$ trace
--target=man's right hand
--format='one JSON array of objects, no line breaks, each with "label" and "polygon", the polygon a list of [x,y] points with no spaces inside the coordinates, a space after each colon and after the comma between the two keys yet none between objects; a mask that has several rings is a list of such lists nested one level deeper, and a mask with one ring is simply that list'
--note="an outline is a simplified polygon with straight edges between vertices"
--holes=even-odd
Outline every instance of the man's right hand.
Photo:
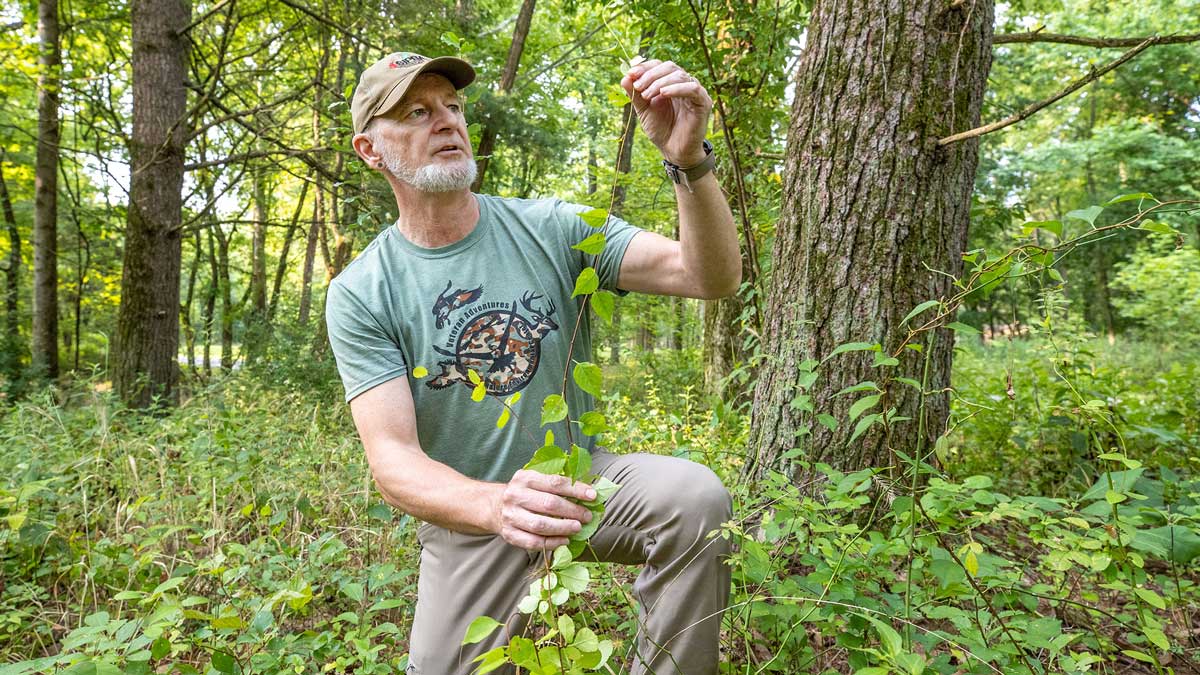
[{"label": "man's right hand", "polygon": [[597,494],[590,485],[561,476],[544,474],[536,471],[521,470],[504,486],[494,505],[496,532],[512,545],[527,550],[551,550],[568,543],[568,537],[580,531],[582,524],[591,521],[592,515],[588,509],[570,500],[592,501]]}]

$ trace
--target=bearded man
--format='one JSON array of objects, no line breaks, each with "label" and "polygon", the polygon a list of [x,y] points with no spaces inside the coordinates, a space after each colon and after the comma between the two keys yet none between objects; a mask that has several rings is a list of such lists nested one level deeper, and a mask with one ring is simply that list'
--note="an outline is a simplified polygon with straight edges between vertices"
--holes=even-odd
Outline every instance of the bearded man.
[{"label": "bearded man", "polygon": [[[586,208],[552,199],[505,199],[470,192],[476,172],[460,93],[476,76],[467,61],[405,53],[390,54],[364,71],[352,99],[353,147],[361,159],[384,176],[393,190],[399,216],[330,285],[326,312],[329,334],[349,404],[377,487],[387,503],[424,521],[417,534],[422,550],[408,672],[429,675],[469,674],[474,658],[523,630],[525,617],[515,609],[544,557],[590,521],[590,512],[577,502],[596,498],[592,485],[522,469],[540,442],[540,430],[495,424],[500,407],[470,400],[477,380],[500,401],[521,391],[525,421],[537,418],[542,399],[557,392],[571,363],[568,349],[583,301],[571,296],[578,273],[593,264],[602,288],[698,298],[729,296],[740,284],[741,264],[731,211],[712,172],[712,147],[704,138],[713,102],[702,85],[674,63],[651,60],[632,66],[622,79],[644,131],[661,152],[678,201],[679,242],[612,219],[605,226],[607,244],[594,262],[573,246],[594,231],[577,215]],[[640,628],[633,668],[635,673],[709,675],[717,673],[720,620],[731,587],[725,539],[705,536],[730,518],[730,496],[712,470],[684,459],[644,454],[615,454],[580,439],[593,453],[593,471],[621,485],[581,559],[643,565],[632,592],[640,605]],[[506,622],[506,629],[475,645],[459,646],[470,622],[483,614]],[[575,339],[574,358],[585,361],[591,354],[590,317],[583,316]],[[593,399],[571,383],[566,400],[575,419],[595,405]],[[564,422],[550,426],[558,439],[569,438]]]}]

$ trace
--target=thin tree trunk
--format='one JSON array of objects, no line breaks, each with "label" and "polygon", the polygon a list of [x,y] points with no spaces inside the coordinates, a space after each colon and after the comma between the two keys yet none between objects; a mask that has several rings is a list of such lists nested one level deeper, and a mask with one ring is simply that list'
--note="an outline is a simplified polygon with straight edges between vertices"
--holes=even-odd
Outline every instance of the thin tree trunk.
[{"label": "thin tree trunk", "polygon": [[5,268],[5,333],[3,343],[3,358],[0,362],[0,371],[12,379],[16,377],[20,367],[20,345],[19,289],[21,262],[21,240],[13,207],[2,168],[6,155],[4,147],[0,147],[0,210],[3,216],[9,241],[9,253]]},{"label": "thin tree trunk", "polygon": [[61,66],[57,0],[38,0],[39,26],[38,135],[35,180],[35,203],[33,241],[34,263],[34,283],[32,338],[32,364],[39,373],[52,378],[57,377],[59,370],[58,340],[57,205],[58,154],[60,141],[59,114],[59,98]]},{"label": "thin tree trunk", "polygon": [[220,307],[221,369],[228,372],[232,369],[234,361],[233,347],[234,337],[233,329],[235,312],[231,279],[229,268],[229,254],[230,244],[234,234],[232,230],[227,237],[220,227],[219,223],[214,222],[211,228],[216,240],[216,260]]},{"label": "thin tree trunk", "polygon": [[211,226],[208,230],[208,256],[210,271],[210,277],[205,300],[204,313],[204,332],[203,365],[205,376],[211,378],[212,374],[212,357],[211,353],[213,341],[213,334],[216,317],[216,300],[220,283],[219,271],[217,266],[215,238]]},{"label": "thin tree trunk", "polygon": [[248,291],[249,305],[243,331],[243,351],[247,364],[253,362],[263,345],[267,330],[267,288],[266,253],[267,225],[269,209],[268,192],[264,167],[258,166],[253,171],[251,276]]},{"label": "thin tree trunk", "polygon": [[184,161],[188,41],[181,31],[191,18],[189,0],[135,0],[132,6],[133,132],[130,142],[132,175],[123,264],[121,299],[117,322],[114,385],[123,400],[133,407],[147,407],[155,397],[172,404],[177,401],[179,323],[178,318],[181,258],[182,188]]},{"label": "thin tree trunk", "polygon": [[[848,352],[819,367],[817,379],[807,390],[817,413],[830,413],[839,423],[834,431],[813,422],[813,415],[793,403],[803,362],[829,356],[836,346],[849,342],[879,343],[890,354],[906,334],[901,319],[920,302],[952,296],[949,275],[959,275],[967,231],[970,199],[977,162],[978,138],[938,148],[937,139],[977,126],[991,59],[993,1],[973,0],[963,3],[878,3],[865,0],[819,0],[814,5],[800,62],[788,139],[782,213],[774,249],[763,359],[752,410],[749,472],[755,477],[770,469],[789,470],[798,481],[806,477],[780,456],[798,445],[806,449],[803,459],[848,470],[893,464],[892,450],[924,454],[945,428],[953,339],[950,330],[936,330],[922,352],[900,349],[898,368],[872,368],[875,352]],[[851,442],[857,423],[849,419],[848,408],[870,392],[834,396],[845,387],[867,381],[884,382],[899,375],[923,381],[927,366],[926,398],[910,387],[893,383],[869,414],[888,411],[911,420],[870,426]]]},{"label": "thin tree trunk", "polygon": [[199,230],[194,230],[194,254],[189,268],[189,272],[186,295],[180,309],[180,318],[185,342],[186,360],[188,368],[194,375],[196,371],[194,347],[195,347],[195,331],[191,318],[193,303],[195,295],[195,288],[199,271],[199,264],[201,256],[201,243]]},{"label": "thin tree trunk", "polygon": [[282,282],[287,270],[287,265],[291,244],[295,237],[295,233],[300,229],[299,222],[311,183],[306,180],[303,185],[291,220],[286,234],[277,265],[272,286],[267,313],[267,323],[272,325],[277,312]]},{"label": "thin tree trunk", "polygon": [[311,309],[312,283],[319,236],[323,228],[323,192],[320,179],[318,177],[314,195],[314,207],[310,226],[308,231],[305,255],[302,271],[302,280],[299,307],[298,323],[302,326],[307,326]]},{"label": "thin tree trunk", "polygon": [[[532,21],[536,0],[523,0],[519,13],[497,93],[502,98],[509,92],[515,83],[524,46]],[[476,154],[478,171],[476,179],[471,190],[479,193],[483,185],[490,159],[495,147],[496,133],[493,125],[485,123],[481,132],[480,142]]]}]

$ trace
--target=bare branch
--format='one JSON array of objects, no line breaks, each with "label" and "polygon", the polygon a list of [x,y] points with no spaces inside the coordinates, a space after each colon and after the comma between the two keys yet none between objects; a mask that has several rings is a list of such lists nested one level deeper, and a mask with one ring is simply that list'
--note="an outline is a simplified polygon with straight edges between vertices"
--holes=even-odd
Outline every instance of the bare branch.
[{"label": "bare branch", "polygon": [[176,31],[177,35],[184,35],[211,16],[222,9],[225,5],[233,0],[222,0],[206,12],[200,15],[190,23],[184,27]]},{"label": "bare branch", "polygon": [[[993,44],[1025,44],[1038,42],[1067,44],[1100,48],[1128,48],[1137,46],[1151,38],[1145,37],[1122,38],[1102,37],[1095,38],[1042,32],[1039,30],[1030,32],[1005,34],[996,34],[993,39]],[[1177,35],[1160,36],[1155,44],[1179,44],[1200,41],[1200,34],[1181,34]]]},{"label": "bare branch", "polygon": [[289,157],[295,157],[330,150],[325,147],[314,147],[316,148],[294,149],[289,150],[283,149],[249,152],[223,158],[194,163],[185,164],[185,171],[190,171],[229,164],[253,159],[278,156]]},{"label": "bare branch", "polygon": [[19,20],[17,21],[2,25],[0,25],[0,31],[5,32],[18,29],[24,25],[22,21]]},{"label": "bare branch", "polygon": [[1092,82],[1134,58],[1147,48],[1159,43],[1160,38],[1156,36],[1147,39],[1121,56],[1098,69],[1093,69],[1090,74],[1073,82],[1065,88],[1051,96],[1028,106],[1017,113],[999,121],[946,137],[937,141],[937,146],[945,146],[954,142],[976,137],[1002,129],[1025,119]]},{"label": "bare branch", "polygon": [[357,41],[366,46],[381,53],[387,53],[387,50],[380,46],[375,45],[356,34],[344,26],[292,0],[279,0],[283,4],[309,16],[318,22],[336,30],[351,39]]}]

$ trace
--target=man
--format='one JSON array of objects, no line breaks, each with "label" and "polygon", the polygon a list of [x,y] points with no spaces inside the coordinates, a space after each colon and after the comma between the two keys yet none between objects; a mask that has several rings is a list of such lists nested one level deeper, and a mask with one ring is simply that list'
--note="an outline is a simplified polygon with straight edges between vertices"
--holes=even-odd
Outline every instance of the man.
[{"label": "man", "polygon": [[[680,242],[611,219],[606,226],[607,246],[594,262],[572,246],[594,231],[577,216],[582,208],[553,200],[503,199],[469,192],[476,171],[459,92],[476,77],[469,63],[397,52],[365,70],[352,99],[353,147],[360,158],[383,174],[394,192],[399,216],[330,285],[327,309],[329,333],[348,401],[376,483],[386,502],[426,522],[417,533],[422,549],[408,672],[429,675],[469,674],[475,657],[521,632],[526,618],[515,610],[542,558],[590,520],[590,513],[574,501],[594,499],[592,486],[521,469],[542,441],[537,424],[542,400],[560,389],[571,360],[586,360],[591,353],[589,317],[583,317],[571,357],[567,351],[582,302],[570,296],[580,270],[594,264],[603,288],[703,298],[729,295],[740,284],[740,259],[732,215],[711,169],[712,146],[703,141],[713,101],[696,80],[671,62],[644,61],[622,77],[643,129],[664,155],[680,207]],[[727,543],[705,535],[730,517],[730,496],[709,468],[674,457],[611,454],[595,447],[575,429],[574,439],[594,451],[593,470],[623,486],[607,502],[607,511],[583,558],[645,565],[634,587],[642,618],[634,669],[639,673],[706,675],[717,673],[720,614],[728,602]],[[483,614],[508,623],[481,644],[459,647],[469,623]],[[518,421],[498,429],[499,404],[519,391]],[[566,401],[575,420],[594,403],[571,383]],[[480,376],[490,398],[474,403],[472,375]],[[569,436],[564,422],[551,426],[560,444]]]}]

